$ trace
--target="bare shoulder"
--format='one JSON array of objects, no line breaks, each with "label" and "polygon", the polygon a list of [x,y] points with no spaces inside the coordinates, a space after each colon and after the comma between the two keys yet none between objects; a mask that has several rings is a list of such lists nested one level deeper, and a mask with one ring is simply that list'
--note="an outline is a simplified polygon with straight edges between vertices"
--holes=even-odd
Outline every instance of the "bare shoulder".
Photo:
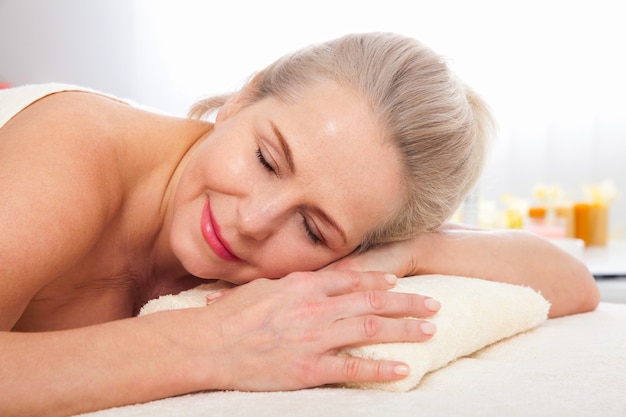
[{"label": "bare shoulder", "polygon": [[51,94],[34,102],[17,114],[0,130],[0,134],[3,140],[0,146],[5,146],[6,141],[11,140],[10,136],[14,135],[14,131],[19,131],[19,142],[26,144],[31,137],[41,143],[42,139],[52,138],[57,139],[57,143],[68,143],[73,140],[84,138],[106,128],[112,132],[118,126],[110,122],[121,121],[120,116],[132,109],[130,105],[95,93],[72,91]]},{"label": "bare shoulder", "polygon": [[[55,155],[69,157],[74,156],[77,162],[84,161],[91,151],[98,150],[98,160],[104,162],[115,149],[115,132],[121,128],[116,124],[121,121],[119,115],[123,114],[119,107],[129,107],[124,104],[93,93],[75,92],[63,92],[50,95],[37,101],[24,109],[12,118],[0,131],[0,146],[2,158],[19,159],[28,159],[33,162],[44,162],[40,160]],[[54,151],[52,155],[47,152]]]},{"label": "bare shoulder", "polygon": [[0,130],[0,197],[11,191],[13,201],[40,199],[47,195],[46,205],[51,206],[58,200],[64,200],[64,210],[72,210],[68,203],[73,202],[102,214],[106,211],[115,209],[115,198],[121,191],[119,159],[117,155],[124,127],[123,112],[120,108],[129,106],[96,94],[77,92],[64,92],[51,95],[40,100],[21,111]]},{"label": "bare shoulder", "polygon": [[117,160],[117,138],[125,113],[118,108],[125,105],[94,94],[76,93],[58,93],[36,102],[19,113],[0,130],[0,206],[0,227],[3,233],[0,242],[0,328],[10,328],[37,291],[88,253],[102,231],[115,216],[123,197],[120,171]]},{"label": "bare shoulder", "polygon": [[150,124],[150,117],[159,118],[156,114],[152,116],[125,103],[96,93],[68,91],[50,95],[35,102],[14,116],[0,131],[0,170],[11,169],[7,174],[14,178],[19,177],[16,167],[31,173],[28,177],[50,175],[51,179],[63,180],[59,187],[67,183],[82,184],[89,190],[96,192],[105,192],[110,197],[115,195],[116,188],[122,187],[122,175],[128,175],[128,164],[135,164],[142,154],[127,155],[128,141],[138,141]]},{"label": "bare shoulder", "polygon": [[436,231],[443,232],[468,231],[485,231],[487,230],[476,226],[458,223],[446,222],[441,225]]},{"label": "bare shoulder", "polygon": [[192,145],[210,129],[210,124],[149,112],[99,94],[79,92],[63,92],[48,96],[25,108],[0,129],[0,272],[0,329],[11,329],[37,294],[41,298],[50,297],[50,288],[55,287],[59,291],[84,285],[91,275],[77,273],[79,265],[90,271],[101,273],[103,268],[113,268],[111,259],[123,263],[124,259],[118,255],[143,244],[143,239],[158,230],[163,198],[173,174]]}]

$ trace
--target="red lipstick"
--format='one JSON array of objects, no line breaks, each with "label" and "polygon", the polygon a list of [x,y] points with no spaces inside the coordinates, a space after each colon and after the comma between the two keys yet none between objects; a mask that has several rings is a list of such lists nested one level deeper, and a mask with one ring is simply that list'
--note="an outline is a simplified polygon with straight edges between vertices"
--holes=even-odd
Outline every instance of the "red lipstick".
[{"label": "red lipstick", "polygon": [[220,232],[219,225],[215,222],[211,211],[209,198],[208,197],[201,217],[201,229],[203,237],[211,249],[221,258],[227,261],[241,261],[241,259],[234,255],[229,247],[227,242],[223,239]]}]

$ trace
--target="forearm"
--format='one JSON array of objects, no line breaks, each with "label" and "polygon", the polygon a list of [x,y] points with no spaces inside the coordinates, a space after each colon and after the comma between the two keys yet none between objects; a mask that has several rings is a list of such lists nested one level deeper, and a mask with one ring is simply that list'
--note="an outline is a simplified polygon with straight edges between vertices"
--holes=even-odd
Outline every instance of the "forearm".
[{"label": "forearm", "polygon": [[414,273],[435,273],[468,276],[497,281],[529,286],[541,292],[552,304],[550,313],[552,317],[592,310],[597,306],[599,296],[597,287],[593,278],[584,264],[543,238],[524,232],[511,230],[491,231],[446,227],[442,232],[428,233],[415,240],[415,248],[417,269]]},{"label": "forearm", "polygon": [[[17,415],[60,416],[146,401],[189,392],[201,389],[198,366],[194,367],[194,354],[184,340],[190,338],[191,333],[181,328],[180,323],[193,323],[190,318],[184,318],[189,312],[181,311],[175,313],[123,320],[100,325],[58,332],[34,333],[0,333],[0,382],[0,414],[10,416]],[[210,334],[210,329],[204,329],[201,334]]]},{"label": "forearm", "polygon": [[335,383],[395,381],[406,377],[409,368],[403,362],[360,358],[338,354],[344,347],[378,343],[421,342],[430,339],[435,329],[425,320],[437,312],[439,306],[430,298],[419,295],[387,291],[396,284],[396,276],[379,272],[327,271],[293,273],[279,280],[258,279],[237,287],[205,307],[157,313],[141,317],[67,331],[31,334],[0,332],[0,415],[67,415],[207,389],[231,389],[251,391],[285,391]]}]

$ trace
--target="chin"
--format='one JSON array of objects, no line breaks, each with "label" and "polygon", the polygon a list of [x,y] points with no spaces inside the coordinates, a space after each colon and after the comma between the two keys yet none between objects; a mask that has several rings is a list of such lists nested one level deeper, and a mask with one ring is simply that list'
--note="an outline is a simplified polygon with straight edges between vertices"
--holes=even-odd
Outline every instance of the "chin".
[{"label": "chin", "polygon": [[219,279],[234,284],[239,285],[247,283],[261,277],[257,272],[253,272],[251,267],[248,268],[240,263],[236,265],[223,264],[219,261],[214,263],[207,259],[206,256],[199,256],[197,254],[186,257],[183,256],[179,257],[184,269],[190,274],[202,279],[212,280]]}]

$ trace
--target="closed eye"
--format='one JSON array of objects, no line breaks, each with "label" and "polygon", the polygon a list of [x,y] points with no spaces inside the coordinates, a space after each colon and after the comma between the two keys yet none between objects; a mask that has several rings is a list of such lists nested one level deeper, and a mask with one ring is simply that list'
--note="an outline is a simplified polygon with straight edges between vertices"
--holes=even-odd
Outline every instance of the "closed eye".
[{"label": "closed eye", "polygon": [[268,171],[273,173],[276,174],[276,170],[270,165],[264,156],[260,148],[257,148],[256,153],[257,158],[262,166]]},{"label": "closed eye", "polygon": [[[323,243],[323,238],[318,235],[313,229],[310,225],[306,217],[302,214],[302,224],[306,235],[309,240],[315,245]],[[255,151],[256,155],[259,162],[267,171],[276,175],[276,176],[280,177],[280,170],[276,169],[271,165],[263,154],[263,152],[260,147]]]},{"label": "closed eye", "polygon": [[307,221],[306,217],[302,215],[302,223],[306,234],[309,239],[312,243],[316,245],[321,243],[322,241],[321,237],[316,234],[312,229]]}]

